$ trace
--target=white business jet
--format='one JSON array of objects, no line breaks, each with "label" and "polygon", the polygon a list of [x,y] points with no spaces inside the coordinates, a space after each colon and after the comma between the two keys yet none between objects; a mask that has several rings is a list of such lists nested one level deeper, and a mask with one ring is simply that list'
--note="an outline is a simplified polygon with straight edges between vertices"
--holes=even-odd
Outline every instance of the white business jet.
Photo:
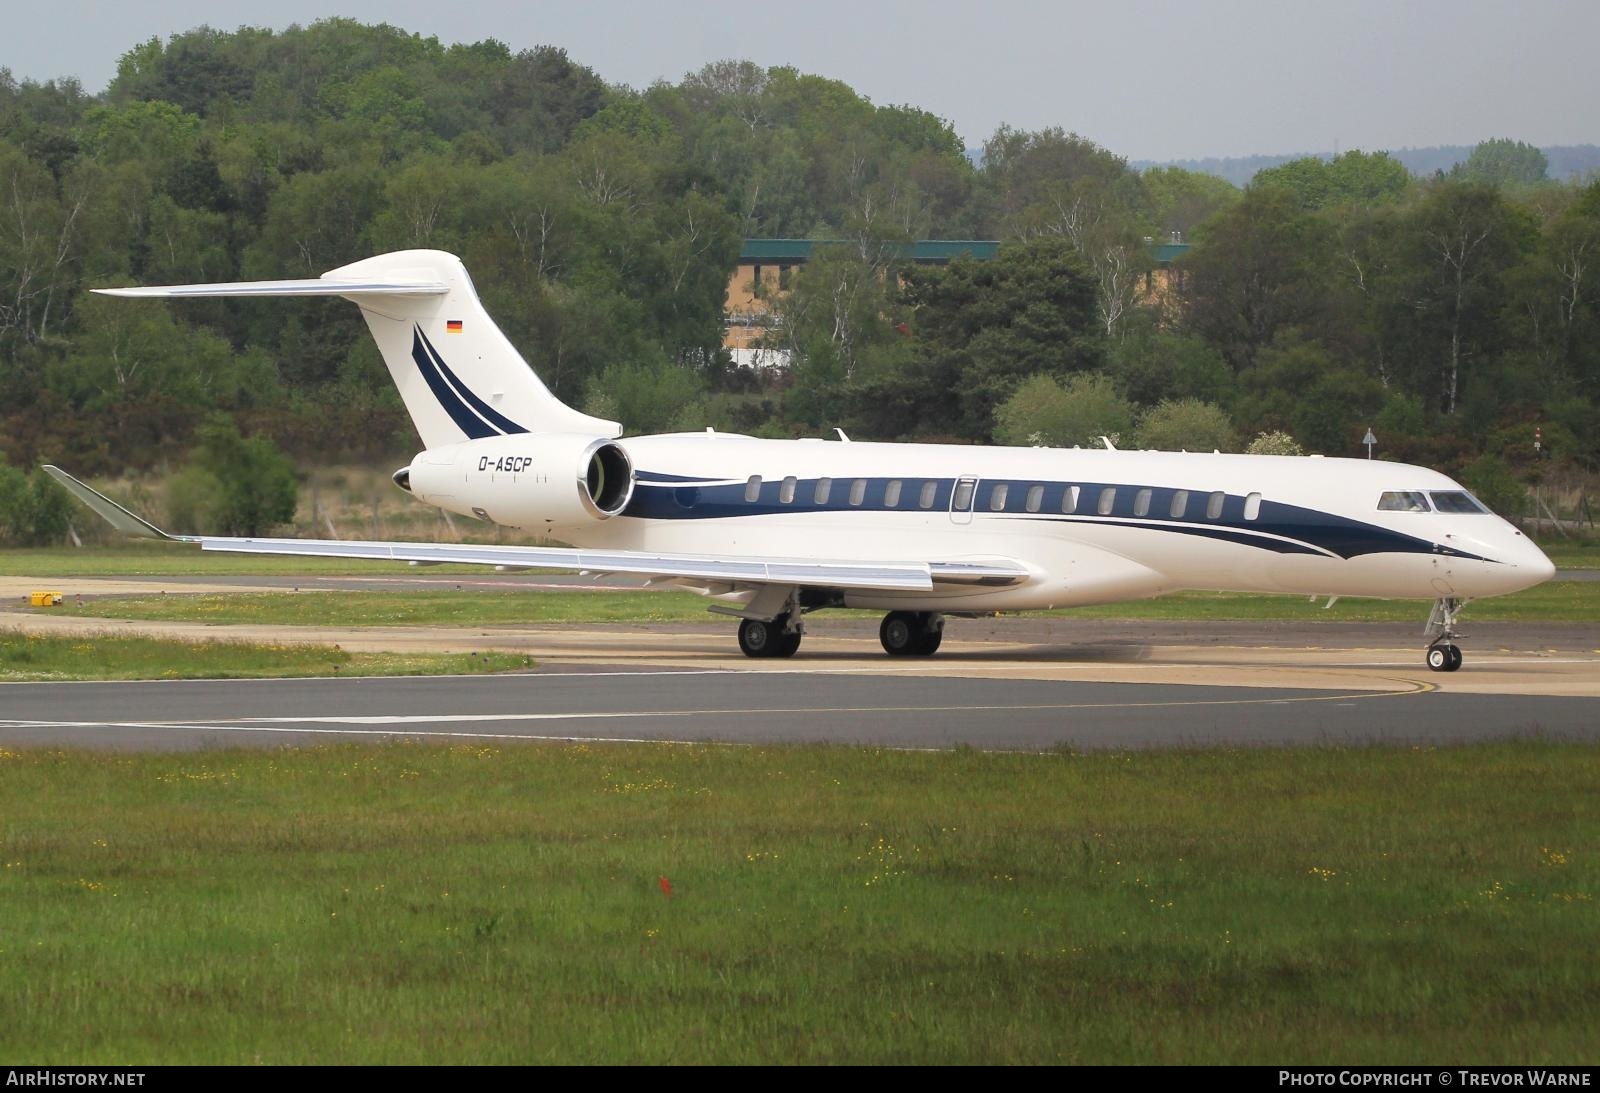
[{"label": "white business jet", "polygon": [[56,468],[45,468],[90,507],[127,534],[196,542],[207,551],[555,568],[648,576],[708,596],[713,611],[739,617],[739,648],[750,657],[787,657],[799,648],[808,612],[836,606],[884,611],[880,642],[891,655],[930,655],[939,647],[945,618],[1107,603],[1190,589],[1433,600],[1426,663],[1437,672],[1460,668],[1456,613],[1470,599],[1522,590],[1552,577],[1553,565],[1535,544],[1446,476],[1415,466],[1368,460],[1140,451],[959,446],[764,439],[708,431],[623,438],[621,425],[577,412],[552,395],[486,313],[458,257],[422,250],[379,255],[312,279],[97,290],[127,297],[338,296],[359,305],[425,446],[393,479],[426,504],[574,544],[572,548],[169,535]]}]

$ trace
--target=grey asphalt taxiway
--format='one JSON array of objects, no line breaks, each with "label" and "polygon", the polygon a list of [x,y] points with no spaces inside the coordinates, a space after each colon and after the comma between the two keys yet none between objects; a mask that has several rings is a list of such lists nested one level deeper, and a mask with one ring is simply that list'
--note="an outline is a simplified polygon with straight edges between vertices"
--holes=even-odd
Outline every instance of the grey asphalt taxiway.
[{"label": "grey asphalt taxiway", "polygon": [[729,743],[830,742],[912,748],[1022,749],[1372,743],[1458,743],[1538,734],[1554,738],[1600,739],[1600,700],[1590,697],[1440,692],[1418,682],[1397,681],[1386,690],[1168,685],[1002,678],[949,678],[821,671],[645,670],[468,677],[14,684],[0,688],[0,743],[140,750],[289,745],[354,740],[700,741]]}]

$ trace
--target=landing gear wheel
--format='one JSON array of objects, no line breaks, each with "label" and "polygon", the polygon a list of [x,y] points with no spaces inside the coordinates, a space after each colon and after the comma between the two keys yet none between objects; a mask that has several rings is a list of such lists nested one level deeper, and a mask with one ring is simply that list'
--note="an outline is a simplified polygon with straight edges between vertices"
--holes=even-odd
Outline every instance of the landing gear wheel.
[{"label": "landing gear wheel", "polygon": [[933,614],[896,611],[888,614],[880,626],[880,641],[885,651],[891,656],[932,655],[938,648],[942,640],[942,618]]},{"label": "landing gear wheel", "polygon": [[1426,659],[1429,669],[1438,672],[1453,672],[1460,669],[1464,656],[1454,642],[1463,635],[1457,628],[1458,615],[1468,601],[1450,597],[1445,597],[1436,601],[1424,632],[1430,639]]},{"label": "landing gear wheel", "polygon": [[748,657],[756,658],[771,656],[773,647],[781,641],[781,636],[775,624],[752,619],[741,620],[738,632],[738,640],[741,651]]},{"label": "landing gear wheel", "polygon": [[1452,644],[1440,643],[1429,646],[1426,657],[1428,666],[1431,670],[1438,672],[1453,672],[1459,669],[1463,661],[1463,656],[1459,648]]},{"label": "landing gear wheel", "polygon": [[802,631],[796,630],[791,632],[787,630],[788,616],[781,616],[769,622],[752,619],[741,620],[738,633],[739,646],[745,656],[755,658],[792,656],[801,647]]},{"label": "landing gear wheel", "polygon": [[912,655],[918,642],[919,630],[915,615],[909,612],[898,611],[887,614],[880,626],[880,641],[885,651],[892,656]]}]

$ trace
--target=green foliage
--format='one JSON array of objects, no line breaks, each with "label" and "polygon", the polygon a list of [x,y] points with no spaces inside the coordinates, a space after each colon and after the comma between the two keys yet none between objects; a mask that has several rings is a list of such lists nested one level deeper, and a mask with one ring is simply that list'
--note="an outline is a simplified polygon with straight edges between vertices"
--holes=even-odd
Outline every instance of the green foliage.
[{"label": "green foliage", "polygon": [[[552,46],[517,52],[494,40],[453,45],[397,27],[334,18],[287,29],[194,30],[133,45],[105,93],[91,96],[72,80],[0,83],[0,445],[24,466],[48,456],[89,474],[182,464],[205,417],[220,410],[305,459],[394,457],[414,448],[410,427],[356,310],[339,301],[193,300],[166,306],[92,297],[99,285],[310,276],[388,248],[434,247],[462,254],[501,329],[560,398],[615,408],[633,429],[715,426],[783,436],[844,424],[858,437],[983,440],[997,431],[996,411],[1028,377],[1106,372],[1137,411],[1196,398],[1223,408],[1243,434],[1288,429],[1317,451],[1358,454],[1361,431],[1377,423],[1389,456],[1447,466],[1518,448],[1525,425],[1547,421],[1561,464],[1600,465],[1600,301],[1591,271],[1600,241],[1600,185],[1548,184],[1543,154],[1519,141],[1486,141],[1450,175],[1419,183],[1382,151],[1297,160],[1260,172],[1244,192],[1216,177],[1174,167],[1135,172],[1120,155],[1061,128],[997,128],[975,167],[950,123],[912,104],[877,105],[838,80],[730,59],[640,91],[614,86]],[[767,343],[791,352],[788,371],[755,377],[728,369],[721,348],[724,293],[743,236],[831,239],[777,297]],[[920,238],[1005,240],[996,262],[906,268],[896,246]],[[1174,268],[1153,268],[1150,247],[1177,231],[1193,246]],[[220,505],[202,479],[187,475],[177,500],[192,515]]]},{"label": "green foliage", "polygon": [[1245,448],[1246,454],[1257,455],[1302,456],[1306,454],[1302,446],[1288,433],[1274,430],[1260,432]]},{"label": "green foliage", "polygon": [[1284,186],[1251,187],[1238,202],[1206,221],[1194,252],[1185,257],[1185,328],[1209,342],[1236,371],[1250,368],[1257,354],[1285,329],[1314,323],[1325,303],[1327,270],[1334,253],[1326,224],[1300,207],[1298,199]]},{"label": "green foliage", "polygon": [[1493,186],[1528,185],[1545,181],[1548,161],[1543,152],[1535,146],[1505,138],[1483,141],[1475,147],[1467,160],[1456,165],[1451,172],[1452,177]]},{"label": "green foliage", "polygon": [[1396,201],[1405,195],[1411,185],[1411,176],[1404,166],[1384,152],[1370,153],[1353,150],[1326,161],[1316,157],[1301,158],[1258,172],[1252,180],[1252,187],[1280,186],[1292,192],[1302,209],[1315,210],[1342,205],[1374,206]]},{"label": "green foliage", "polygon": [[1513,519],[1525,514],[1527,510],[1527,490],[1502,459],[1485,453],[1463,469],[1461,480],[1483,503],[1500,515]]},{"label": "green foliage", "polygon": [[1427,414],[1422,400],[1417,396],[1398,393],[1387,398],[1373,422],[1379,437],[1391,437],[1395,434],[1413,438],[1423,436],[1428,430]]},{"label": "green foliage", "polygon": [[1166,399],[1185,398],[1221,403],[1233,393],[1235,382],[1227,363],[1216,350],[1201,338],[1155,329],[1142,329],[1123,337],[1112,345],[1108,361],[1108,370],[1122,390],[1138,404],[1148,406]]},{"label": "green foliage", "polygon": [[1094,279],[1073,246],[1064,239],[1044,237],[1004,246],[992,261],[957,260],[944,267],[920,267],[906,271],[906,301],[910,305],[922,380],[935,403],[926,408],[932,424],[969,436],[984,436],[999,404],[1007,400],[1026,377],[1042,374],[1061,380],[1101,367],[1105,350]]},{"label": "green foliage", "polygon": [[1185,235],[1193,231],[1209,217],[1239,200],[1242,192],[1226,180],[1214,176],[1177,167],[1154,167],[1143,172],[1141,180],[1149,202],[1151,226],[1158,239],[1166,233],[1175,232]]},{"label": "green foliage", "polygon": [[1064,384],[1043,373],[1026,379],[996,411],[995,441],[1008,445],[1085,446],[1100,447],[1102,435],[1115,444],[1132,431],[1136,408],[1118,392],[1107,376],[1082,374],[1070,377]]},{"label": "green foliage", "polygon": [[219,415],[197,429],[198,443],[193,461],[174,482],[173,517],[189,519],[196,530],[235,536],[259,536],[294,517],[298,488],[292,463],[265,436],[243,437],[232,419]]},{"label": "green foliage", "polygon": [[12,546],[44,546],[59,543],[66,537],[73,508],[73,500],[48,476],[38,469],[30,474],[8,464],[0,452],[0,544]]},{"label": "green foliage", "polygon": [[676,427],[682,414],[701,394],[701,383],[695,375],[684,368],[667,363],[613,364],[592,381],[584,407],[585,412],[605,419],[619,421],[629,433],[652,433],[668,431]]},{"label": "green foliage", "polygon": [[1237,435],[1225,411],[1216,405],[1192,398],[1163,401],[1149,410],[1140,418],[1135,436],[1139,448],[1169,451],[1233,451],[1237,444]]}]

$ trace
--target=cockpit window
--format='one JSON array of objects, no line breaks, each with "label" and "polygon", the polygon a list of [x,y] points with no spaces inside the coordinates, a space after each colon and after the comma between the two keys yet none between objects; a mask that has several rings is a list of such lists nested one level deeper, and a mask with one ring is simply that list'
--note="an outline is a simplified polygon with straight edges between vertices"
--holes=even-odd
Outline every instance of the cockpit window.
[{"label": "cockpit window", "polygon": [[1426,494],[1420,491],[1386,491],[1381,495],[1378,505],[1379,511],[1422,512],[1431,511]]},{"label": "cockpit window", "polygon": [[1441,513],[1454,514],[1484,514],[1490,511],[1469,493],[1462,491],[1432,491],[1430,495],[1437,511]]}]

